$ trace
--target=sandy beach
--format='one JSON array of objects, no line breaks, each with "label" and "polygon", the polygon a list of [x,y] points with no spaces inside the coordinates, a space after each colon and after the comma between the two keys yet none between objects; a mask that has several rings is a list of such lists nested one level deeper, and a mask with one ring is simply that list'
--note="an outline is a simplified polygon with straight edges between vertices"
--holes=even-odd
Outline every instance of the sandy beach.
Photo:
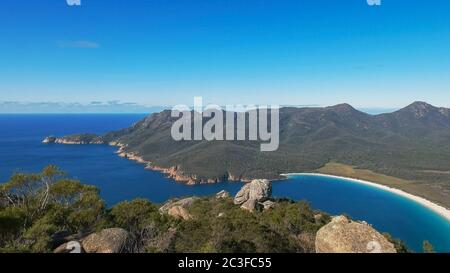
[{"label": "sandy beach", "polygon": [[292,176],[296,176],[296,175],[300,176],[304,175],[315,176],[329,177],[334,178],[341,179],[352,182],[362,184],[384,190],[401,196],[407,198],[420,204],[428,208],[437,213],[446,219],[450,222],[450,211],[444,207],[434,203],[424,198],[405,192],[405,191],[383,185],[363,180],[338,176],[324,174],[312,173],[291,173],[287,174],[281,174],[287,177]]}]

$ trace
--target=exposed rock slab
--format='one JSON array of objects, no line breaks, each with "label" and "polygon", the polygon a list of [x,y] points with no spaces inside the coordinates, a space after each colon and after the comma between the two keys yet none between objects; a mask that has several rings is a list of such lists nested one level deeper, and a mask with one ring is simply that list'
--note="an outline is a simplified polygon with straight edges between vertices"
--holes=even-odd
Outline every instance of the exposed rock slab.
[{"label": "exposed rock slab", "polygon": [[81,247],[81,243],[77,241],[71,241],[61,245],[54,250],[53,253],[57,254],[66,253],[85,253],[85,250]]},{"label": "exposed rock slab", "polygon": [[230,197],[230,193],[224,190],[221,191],[216,194],[216,198],[219,199],[225,199]]},{"label": "exposed rock slab", "polygon": [[168,201],[164,204],[160,208],[159,210],[161,214],[167,214],[179,219],[188,220],[193,219],[192,215],[188,212],[187,208],[192,205],[195,201],[199,199],[198,197],[188,197],[190,198],[186,198],[179,200],[174,199]]},{"label": "exposed rock slab", "polygon": [[178,219],[186,220],[190,220],[193,218],[192,216],[184,207],[180,206],[173,206],[175,207],[171,207],[168,211],[168,215],[169,215]]},{"label": "exposed rock slab", "polygon": [[167,214],[169,210],[173,207],[175,207],[179,206],[185,208],[186,208],[192,205],[195,201],[199,199],[198,197],[187,197],[189,198],[179,199],[181,200],[173,199],[168,201],[161,206],[159,210],[161,212],[159,213]]},{"label": "exposed rock slab", "polygon": [[264,207],[261,203],[254,199],[249,199],[241,205],[242,210],[243,209],[251,212],[256,210],[257,211],[262,211]]},{"label": "exposed rock slab", "polygon": [[331,222],[323,227],[317,232],[315,244],[316,252],[319,253],[397,253],[394,245],[390,242],[381,234],[369,225],[366,223],[355,222],[350,220],[344,216],[333,217]]},{"label": "exposed rock slab", "polygon": [[261,203],[263,207],[264,211],[265,210],[273,209],[276,205],[276,203],[270,200],[267,200]]},{"label": "exposed rock slab", "polygon": [[82,240],[82,246],[84,250],[88,253],[119,253],[126,252],[126,247],[129,240],[129,235],[127,231],[123,229],[119,228],[112,228],[108,229],[105,229],[100,232],[91,234]]}]

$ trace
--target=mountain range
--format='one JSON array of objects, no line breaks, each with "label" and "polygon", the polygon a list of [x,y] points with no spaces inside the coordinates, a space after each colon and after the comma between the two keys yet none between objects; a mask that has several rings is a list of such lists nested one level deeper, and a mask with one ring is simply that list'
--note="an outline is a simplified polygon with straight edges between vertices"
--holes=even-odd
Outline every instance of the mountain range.
[{"label": "mountain range", "polygon": [[250,141],[174,141],[171,136],[171,127],[176,118],[171,118],[171,111],[167,110],[150,115],[128,128],[101,136],[86,134],[73,135],[60,138],[47,138],[45,142],[53,142],[71,144],[98,144],[107,143],[120,146],[120,155],[148,164],[148,168],[163,171],[176,180],[192,184],[255,179],[260,178],[280,180],[280,174],[295,172],[309,172],[316,171],[330,163],[338,163],[401,179],[433,191],[442,197],[430,199],[450,200],[450,109],[435,107],[424,102],[415,102],[408,106],[392,113],[372,115],[357,110],[348,104],[341,104],[329,107],[280,108],[280,141],[279,150],[272,152],[261,152],[259,142]]}]

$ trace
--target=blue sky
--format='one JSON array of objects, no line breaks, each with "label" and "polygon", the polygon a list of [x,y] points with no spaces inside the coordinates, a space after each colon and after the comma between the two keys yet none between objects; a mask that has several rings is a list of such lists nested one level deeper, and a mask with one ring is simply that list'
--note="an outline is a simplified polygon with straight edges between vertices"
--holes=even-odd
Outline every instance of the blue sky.
[{"label": "blue sky", "polygon": [[329,105],[345,102],[364,108],[374,107],[391,108],[402,107],[416,100],[423,100],[439,106],[450,106],[450,1],[442,0],[382,0],[382,5],[377,7],[367,5],[366,0],[155,0],[148,1],[112,0],[82,0],[81,7],[69,7],[64,0],[1,0],[0,8],[0,101],[28,103],[82,103],[117,101],[151,106],[181,104],[192,104],[194,96],[203,96],[206,103],[231,104]]}]

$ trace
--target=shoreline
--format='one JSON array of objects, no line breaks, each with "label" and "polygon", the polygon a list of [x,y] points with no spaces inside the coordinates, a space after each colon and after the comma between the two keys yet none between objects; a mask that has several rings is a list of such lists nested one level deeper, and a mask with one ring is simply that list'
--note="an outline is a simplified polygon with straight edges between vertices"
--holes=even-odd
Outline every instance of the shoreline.
[{"label": "shoreline", "polygon": [[361,184],[371,187],[377,188],[403,197],[415,202],[429,209],[438,214],[445,219],[450,222],[450,210],[442,206],[432,202],[422,197],[411,194],[399,189],[364,180],[333,175],[316,173],[290,173],[286,174],[280,174],[285,177],[296,176],[317,176],[333,178],[339,179],[346,180],[350,182]]},{"label": "shoreline", "polygon": [[[108,145],[119,148],[115,153],[120,157],[136,162],[143,165],[145,170],[155,171],[166,175],[166,178],[171,179],[178,183],[182,183],[189,186],[220,183],[222,181],[218,178],[212,179],[200,179],[195,175],[188,175],[184,173],[179,170],[179,166],[174,166],[166,168],[154,165],[153,163],[145,159],[137,153],[129,152],[125,151],[127,145],[123,144],[119,142],[109,142]],[[246,181],[240,178],[239,179],[228,173],[229,180],[227,181],[231,182]]]},{"label": "shoreline", "polygon": [[[272,181],[279,181],[287,179],[291,176],[318,176],[327,177],[345,180],[356,183],[363,184],[370,187],[374,187],[401,196],[419,204],[431,210],[450,222],[450,210],[442,206],[428,200],[422,197],[411,194],[399,189],[368,181],[360,179],[345,177],[341,176],[317,173],[288,173],[279,175],[280,179],[268,179]],[[196,177],[188,176],[179,172],[178,167],[163,168],[155,166],[150,162],[145,160],[140,156],[134,153],[126,152],[125,150],[127,145],[121,143],[116,141],[101,143],[111,146],[118,147],[118,149],[115,153],[119,156],[138,163],[145,165],[144,169],[160,172],[167,175],[167,178],[173,179],[174,181],[188,185],[211,184],[220,182],[218,179],[203,181],[198,181]],[[240,181],[245,183],[249,181],[241,178],[238,180],[230,180],[233,181]],[[83,144],[81,143],[63,143],[54,141],[58,144]],[[86,143],[89,144],[101,144],[96,142],[97,143]],[[43,143],[49,143],[44,140]],[[58,141],[58,138],[54,139]]]}]

